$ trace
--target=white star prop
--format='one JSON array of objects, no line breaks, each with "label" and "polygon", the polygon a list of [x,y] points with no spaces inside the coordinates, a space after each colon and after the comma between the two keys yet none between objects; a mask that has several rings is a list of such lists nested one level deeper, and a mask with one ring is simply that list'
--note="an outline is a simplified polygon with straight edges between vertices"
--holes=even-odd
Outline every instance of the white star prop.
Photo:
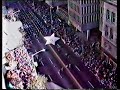
[{"label": "white star prop", "polygon": [[44,38],[47,40],[45,45],[50,44],[56,45],[55,44],[55,42],[61,38],[55,37],[55,36],[54,32],[51,36],[45,36]]}]

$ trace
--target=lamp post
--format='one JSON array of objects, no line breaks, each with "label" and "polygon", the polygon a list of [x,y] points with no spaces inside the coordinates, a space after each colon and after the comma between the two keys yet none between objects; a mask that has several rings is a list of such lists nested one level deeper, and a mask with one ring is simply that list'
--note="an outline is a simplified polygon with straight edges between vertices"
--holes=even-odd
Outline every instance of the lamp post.
[{"label": "lamp post", "polygon": [[41,50],[33,54],[32,53],[32,57],[33,57],[37,54],[41,52],[44,52],[46,50],[44,49]]},{"label": "lamp post", "polygon": [[[51,22],[51,30],[52,30],[52,25],[53,23],[52,18],[52,14],[51,9],[54,7],[50,6],[50,10]],[[51,32],[51,31],[50,31],[50,32]]]},{"label": "lamp post", "polygon": [[33,57],[37,54],[41,52],[45,52],[47,50],[43,49],[33,54],[32,55],[31,60],[32,58],[32,63],[33,62],[35,66],[37,66],[37,62],[34,62],[33,59],[34,61]]}]

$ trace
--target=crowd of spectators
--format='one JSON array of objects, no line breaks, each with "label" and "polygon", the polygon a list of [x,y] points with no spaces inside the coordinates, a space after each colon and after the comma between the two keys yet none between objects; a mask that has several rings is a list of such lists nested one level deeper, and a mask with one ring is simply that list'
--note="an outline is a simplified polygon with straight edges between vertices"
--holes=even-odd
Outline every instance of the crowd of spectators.
[{"label": "crowd of spectators", "polygon": [[27,52],[27,51],[24,46],[22,46],[20,47],[15,49],[7,53],[6,53],[5,57],[6,55],[6,59],[7,61],[5,65],[6,70],[7,70],[5,75],[6,81],[6,85],[8,85],[7,88],[16,89],[25,89],[29,87],[27,86],[29,86],[32,79],[36,77],[35,75],[36,71],[33,64],[32,63],[30,57]]}]

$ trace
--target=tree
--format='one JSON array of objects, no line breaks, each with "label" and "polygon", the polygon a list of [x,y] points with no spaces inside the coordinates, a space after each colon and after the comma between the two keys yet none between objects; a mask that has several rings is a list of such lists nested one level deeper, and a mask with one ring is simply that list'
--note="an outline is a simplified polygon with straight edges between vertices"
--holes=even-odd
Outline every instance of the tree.
[{"label": "tree", "polygon": [[29,89],[47,89],[46,84],[47,84],[47,80],[48,80],[45,76],[39,75],[34,78],[33,79],[30,84],[28,88]]}]

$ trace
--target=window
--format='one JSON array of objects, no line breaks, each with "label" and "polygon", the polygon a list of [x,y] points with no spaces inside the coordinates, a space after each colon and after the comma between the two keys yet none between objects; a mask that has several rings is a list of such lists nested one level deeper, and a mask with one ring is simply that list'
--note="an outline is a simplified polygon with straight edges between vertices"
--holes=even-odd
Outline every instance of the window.
[{"label": "window", "polygon": [[94,0],[94,3],[96,3],[96,0]]},{"label": "window", "polygon": [[88,4],[88,0],[86,0],[86,4]]},{"label": "window", "polygon": [[91,7],[87,6],[87,12],[90,13],[90,8]]},{"label": "window", "polygon": [[93,13],[94,9],[94,5],[91,5],[91,13]]},{"label": "window", "polygon": [[112,12],[111,15],[111,22],[114,23],[115,23],[115,13]]},{"label": "window", "polygon": [[89,12],[90,14],[91,12],[91,7],[90,5]]},{"label": "window", "polygon": [[89,23],[90,14],[87,19],[88,19],[87,22]]},{"label": "window", "polygon": [[86,7],[84,7],[84,14],[86,14]]},{"label": "window", "polygon": [[91,3],[91,0],[89,0],[89,3]]},{"label": "window", "polygon": [[97,16],[97,20],[98,22],[100,18],[100,14],[98,12]]},{"label": "window", "polygon": [[84,14],[83,11],[83,6],[82,9],[82,16]]},{"label": "window", "polygon": [[92,21],[91,18],[92,20],[92,16],[91,14],[89,20],[90,18],[90,23]]},{"label": "window", "polygon": [[108,27],[109,26],[105,25],[105,36],[108,36]]},{"label": "window", "polygon": [[86,22],[86,17],[84,15],[84,20],[83,18],[84,21],[84,25]]},{"label": "window", "polygon": [[81,4],[83,4],[83,0],[81,0]]},{"label": "window", "polygon": [[82,17],[82,24],[84,24],[84,17]]},{"label": "window", "polygon": [[110,37],[109,35],[110,40],[113,39],[113,30],[114,29],[110,28]]},{"label": "window", "polygon": [[97,21],[97,14],[95,14],[95,21]]},{"label": "window", "polygon": [[93,21],[92,18],[93,20],[93,15],[91,15],[90,20],[90,22],[94,22]]},{"label": "window", "polygon": [[92,13],[94,8],[92,4],[91,7],[91,13]]},{"label": "window", "polygon": [[84,4],[86,4],[86,0],[84,0]]},{"label": "window", "polygon": [[86,16],[86,23],[88,23],[88,16]]},{"label": "window", "polygon": [[97,12],[97,5],[95,5],[95,12]]},{"label": "window", "polygon": [[87,15],[88,13],[89,7],[87,5]]},{"label": "window", "polygon": [[106,12],[106,20],[109,20],[110,18],[110,11],[108,9]]},{"label": "window", "polygon": [[92,15],[91,19],[92,17],[92,22],[95,22],[95,17],[94,16],[96,15]]},{"label": "window", "polygon": [[96,14],[94,14],[93,16],[93,20],[95,23],[96,19]]}]

